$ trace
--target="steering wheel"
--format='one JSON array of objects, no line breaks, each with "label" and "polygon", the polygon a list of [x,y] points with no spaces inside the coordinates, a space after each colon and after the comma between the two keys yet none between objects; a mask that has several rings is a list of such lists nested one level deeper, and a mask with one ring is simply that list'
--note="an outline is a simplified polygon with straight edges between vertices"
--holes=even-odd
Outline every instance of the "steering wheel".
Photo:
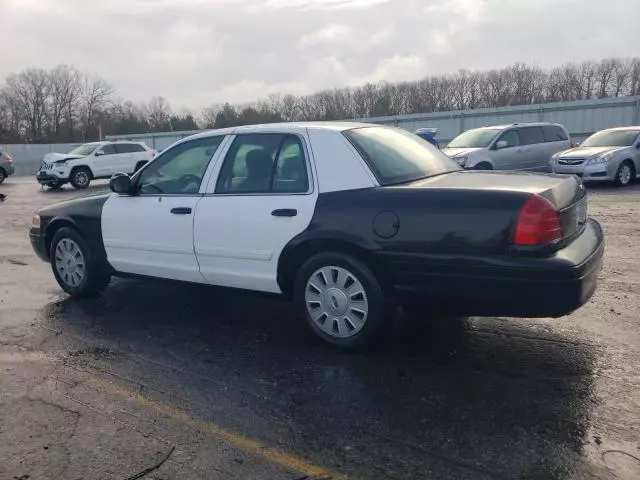
[{"label": "steering wheel", "polygon": [[196,175],[192,174],[186,174],[180,177],[180,181],[183,186],[182,188],[184,193],[192,193],[186,191],[188,186],[189,186],[193,183],[195,183],[196,189],[195,187],[196,193],[198,189],[201,181],[201,178]]}]

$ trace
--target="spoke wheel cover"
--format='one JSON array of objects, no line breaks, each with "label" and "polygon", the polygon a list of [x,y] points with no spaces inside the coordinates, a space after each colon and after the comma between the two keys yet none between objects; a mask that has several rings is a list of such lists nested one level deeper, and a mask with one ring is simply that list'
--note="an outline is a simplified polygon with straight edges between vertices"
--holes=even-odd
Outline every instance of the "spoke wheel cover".
[{"label": "spoke wheel cover", "polygon": [[620,184],[625,185],[626,185],[630,182],[631,178],[631,167],[627,164],[623,164],[620,168],[618,175],[618,177]]},{"label": "spoke wheel cover", "polygon": [[62,238],[57,245],[54,254],[54,259],[55,267],[60,279],[69,287],[76,288],[81,285],[86,275],[86,264],[84,256],[80,248],[76,242],[69,238]]},{"label": "spoke wheel cover", "polygon": [[305,305],[311,321],[322,331],[326,334],[338,338],[347,338],[355,335],[360,332],[366,323],[369,311],[369,303],[364,287],[355,275],[342,267],[334,266],[325,266],[315,271],[308,280],[305,289]]}]

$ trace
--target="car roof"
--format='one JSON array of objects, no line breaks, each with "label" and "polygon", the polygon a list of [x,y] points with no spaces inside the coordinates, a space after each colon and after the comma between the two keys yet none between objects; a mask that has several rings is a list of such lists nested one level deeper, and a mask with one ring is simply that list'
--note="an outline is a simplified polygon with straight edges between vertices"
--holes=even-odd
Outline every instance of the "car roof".
[{"label": "car roof", "polygon": [[635,131],[640,130],[640,126],[624,126],[622,127],[616,127],[600,130],[603,131]]},{"label": "car roof", "polygon": [[557,126],[563,128],[565,127],[561,124],[548,122],[526,122],[528,123],[521,122],[523,123],[518,123],[495,125],[487,125],[469,130],[492,129],[504,129],[516,127],[522,127],[545,126]]},{"label": "car roof", "polygon": [[186,137],[191,140],[193,139],[204,138],[211,136],[250,133],[283,132],[290,132],[301,131],[311,129],[342,131],[358,128],[378,126],[386,126],[360,122],[336,121],[331,122],[319,121],[317,122],[290,122],[250,125],[209,130]]}]

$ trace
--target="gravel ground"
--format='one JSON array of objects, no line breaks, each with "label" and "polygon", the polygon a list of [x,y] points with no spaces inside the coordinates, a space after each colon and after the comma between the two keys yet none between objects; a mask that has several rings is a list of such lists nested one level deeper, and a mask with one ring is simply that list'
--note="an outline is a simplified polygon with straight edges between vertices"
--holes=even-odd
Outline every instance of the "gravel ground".
[{"label": "gravel ground", "polygon": [[[603,224],[608,245],[596,296],[579,311],[560,319],[477,318],[445,320],[398,318],[394,333],[377,352],[353,355],[330,350],[309,337],[286,302],[234,291],[150,281],[116,280],[100,299],[72,300],[61,292],[48,267],[33,254],[26,233],[35,208],[80,194],[70,188],[59,192],[42,191],[33,181],[13,178],[0,187],[7,198],[0,208],[0,479],[134,479],[228,479],[449,479],[518,478],[541,479],[640,478],[640,185],[621,190],[610,187],[589,187],[590,214]],[[90,191],[106,188],[101,182]]]}]

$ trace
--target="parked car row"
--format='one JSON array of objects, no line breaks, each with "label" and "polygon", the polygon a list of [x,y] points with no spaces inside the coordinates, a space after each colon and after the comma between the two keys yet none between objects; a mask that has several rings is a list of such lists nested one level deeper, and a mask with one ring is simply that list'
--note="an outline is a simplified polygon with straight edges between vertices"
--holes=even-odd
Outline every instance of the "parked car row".
[{"label": "parked car row", "polygon": [[14,168],[13,158],[8,154],[4,152],[0,151],[0,183],[3,183],[6,178],[14,173],[15,167]]},{"label": "parked car row", "polygon": [[[573,146],[568,132],[561,124],[540,122],[538,123],[514,124],[482,127],[466,131],[454,138],[442,151],[466,169],[483,170],[510,170],[547,172],[577,175],[587,181],[612,182],[620,186],[627,186],[640,176],[640,126],[621,127],[603,130],[592,135],[579,146]],[[424,138],[422,131],[428,129],[420,129],[415,133]]]}]

